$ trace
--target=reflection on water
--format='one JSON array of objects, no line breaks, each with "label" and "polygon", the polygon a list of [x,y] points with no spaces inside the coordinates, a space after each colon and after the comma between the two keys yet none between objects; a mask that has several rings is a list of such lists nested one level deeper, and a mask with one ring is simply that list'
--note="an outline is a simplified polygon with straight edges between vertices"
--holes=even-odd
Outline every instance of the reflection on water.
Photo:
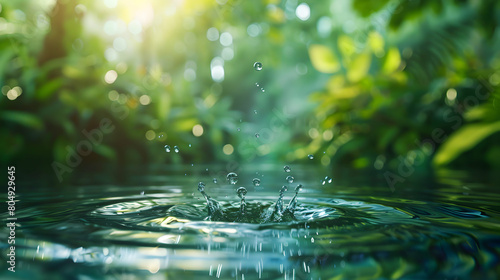
[{"label": "reflection on water", "polygon": [[[207,183],[210,194],[225,210],[227,221],[207,221],[206,200],[198,193],[196,179],[212,183],[213,176],[184,177],[164,176],[165,180],[175,181],[175,185],[167,184],[132,186],[74,186],[70,191],[51,192],[37,191],[20,195],[16,244],[17,272],[9,275],[3,270],[0,275],[21,278],[40,278],[41,273],[52,279],[173,279],[180,277],[232,279],[436,279],[496,279],[499,273],[498,268],[500,249],[498,194],[486,185],[442,180],[430,189],[421,185],[413,186],[408,184],[393,194],[387,186],[379,186],[375,183],[353,185],[335,181],[323,186],[321,177],[294,173],[295,183],[304,185],[295,203],[294,219],[283,222],[260,222],[250,219],[240,220],[241,196],[245,201],[245,213],[250,216],[264,212],[275,204],[284,178],[261,177],[259,185],[253,184],[255,174],[240,174],[238,184]],[[236,194],[236,189],[243,184],[248,190],[246,196]],[[283,199],[288,203],[296,192],[285,192]],[[3,227],[1,242],[5,242],[7,233]],[[6,243],[1,243],[5,252]]]}]

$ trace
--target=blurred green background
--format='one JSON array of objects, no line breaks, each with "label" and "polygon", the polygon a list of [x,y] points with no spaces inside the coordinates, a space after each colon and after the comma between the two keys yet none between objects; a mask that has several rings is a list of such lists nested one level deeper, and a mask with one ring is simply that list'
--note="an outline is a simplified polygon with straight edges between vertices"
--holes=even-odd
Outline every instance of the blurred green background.
[{"label": "blurred green background", "polygon": [[[398,168],[454,167],[493,170],[500,168],[500,2],[494,0],[476,1],[388,1],[335,0],[315,1],[171,0],[125,1],[16,0],[0,2],[0,147],[2,164],[24,166],[32,169],[57,170],[65,176],[79,166],[223,163],[308,163],[313,162],[333,169],[339,167],[384,172],[388,170],[399,176],[406,177]],[[253,65],[258,61],[264,66],[259,72]],[[165,144],[171,147],[170,154],[165,151]]]}]

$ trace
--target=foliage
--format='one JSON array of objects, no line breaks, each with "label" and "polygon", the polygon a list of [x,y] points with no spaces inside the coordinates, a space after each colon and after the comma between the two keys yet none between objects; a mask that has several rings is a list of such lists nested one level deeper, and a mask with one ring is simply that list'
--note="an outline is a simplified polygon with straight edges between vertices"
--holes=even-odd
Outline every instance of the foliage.
[{"label": "foliage", "polygon": [[[363,1],[319,1],[307,3],[311,14],[299,14],[297,1],[179,1],[78,1],[59,0],[52,2],[26,0],[0,2],[0,83],[3,93],[0,97],[0,138],[2,142],[2,162],[11,164],[15,162],[48,166],[54,162],[67,163],[69,151],[88,139],[85,133],[99,128],[103,119],[109,119],[114,127],[85,157],[85,163],[148,164],[163,162],[180,163],[270,160],[291,162],[306,161],[309,153],[324,165],[345,165],[355,168],[396,168],[402,159],[413,161],[418,153],[424,150],[427,164],[434,158],[437,165],[471,163],[466,160],[475,149],[485,152],[484,156],[474,157],[481,165],[499,166],[498,158],[487,154],[499,154],[498,139],[500,65],[498,28],[499,24],[499,4],[495,1],[379,1],[368,4]],[[180,146],[182,153],[164,153],[163,145]],[[256,71],[251,67],[256,60],[264,63],[263,71]],[[426,138],[434,142],[431,151],[422,145]],[[193,128],[200,124],[204,133],[195,137]],[[436,131],[440,131],[448,141],[436,141]],[[226,144],[232,145],[234,152],[222,152]]]},{"label": "foliage", "polygon": [[[333,154],[334,163],[349,164],[354,167],[383,169],[385,165],[395,170],[402,161],[414,162],[417,154],[425,154],[427,161],[431,160],[437,148],[438,154],[434,163],[438,165],[450,164],[462,154],[483,142],[492,149],[498,145],[490,136],[497,132],[498,110],[493,103],[497,94],[499,60],[496,51],[500,42],[489,31],[492,24],[498,24],[492,16],[488,22],[482,19],[485,12],[498,11],[496,2],[485,2],[479,5],[466,1],[445,2],[417,1],[411,2],[401,1],[375,7],[364,5],[355,0],[354,7],[363,17],[372,16],[374,25],[357,32],[365,32],[364,40],[352,40],[357,37],[340,31],[335,39],[337,44],[325,39],[325,44],[331,44],[332,48],[319,51],[316,45],[310,47],[312,65],[324,73],[324,61],[340,61],[341,68],[332,72],[324,90],[311,96],[318,103],[317,114],[322,119],[319,131],[333,130],[336,136],[322,144],[313,144],[317,151],[326,148],[328,156]],[[443,137],[451,135],[442,147],[440,139],[435,141],[432,134],[442,132]],[[423,147],[422,141],[430,139],[433,147]],[[478,115],[477,119],[463,118],[464,113]],[[378,25],[385,24],[393,29],[383,28],[383,32],[378,32]],[[348,136],[346,141],[337,141],[343,135]],[[485,157],[479,160],[479,164],[487,164]],[[382,10],[377,12],[380,16],[374,16],[373,9]],[[490,161],[491,165],[498,165],[498,160]],[[460,129],[463,122],[468,123]]]}]

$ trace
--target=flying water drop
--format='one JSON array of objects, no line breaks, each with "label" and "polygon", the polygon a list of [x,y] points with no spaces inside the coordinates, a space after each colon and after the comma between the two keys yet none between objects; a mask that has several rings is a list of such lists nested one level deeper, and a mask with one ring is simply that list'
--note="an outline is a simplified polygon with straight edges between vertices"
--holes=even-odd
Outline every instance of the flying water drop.
[{"label": "flying water drop", "polygon": [[202,182],[199,182],[198,187],[198,191],[203,192],[205,189],[206,184]]},{"label": "flying water drop", "polygon": [[293,183],[294,179],[294,177],[292,176],[288,176],[287,175],[286,180],[288,183]]},{"label": "flying water drop", "polygon": [[253,66],[255,70],[260,71],[262,70],[263,66],[261,62],[255,62]]},{"label": "flying water drop", "polygon": [[254,186],[256,186],[256,187],[260,186],[261,182],[261,180],[257,178],[254,178],[252,181]]},{"label": "flying water drop", "polygon": [[174,151],[175,153],[179,153],[179,147],[178,146],[174,146]]},{"label": "flying water drop", "polygon": [[258,138],[260,137],[260,134],[256,133],[255,132],[255,137]]},{"label": "flying water drop", "polygon": [[325,185],[327,183],[332,183],[333,179],[331,177],[327,176],[325,176],[325,177],[321,182],[322,185]]},{"label": "flying water drop", "polygon": [[171,150],[170,146],[169,145],[165,145],[164,147],[166,152],[170,152]]},{"label": "flying water drop", "polygon": [[237,189],[237,194],[240,199],[244,199],[244,198],[247,193],[247,192],[246,188],[242,187],[241,187]]},{"label": "flying water drop", "polygon": [[308,157],[310,160],[314,159],[314,156],[311,154],[309,154]]},{"label": "flying water drop", "polygon": [[331,177],[327,176],[326,175],[325,179],[328,183],[332,183],[332,179],[333,180]]},{"label": "flying water drop", "polygon": [[292,170],[291,169],[290,166],[286,165],[284,167],[284,171],[288,173]]},{"label": "flying water drop", "polygon": [[218,182],[217,178],[213,178],[213,181],[216,185]]},{"label": "flying water drop", "polygon": [[226,179],[227,177],[227,182],[228,180],[230,184],[235,185],[238,181],[238,175],[236,173],[232,172],[230,172],[229,174],[228,172]]}]

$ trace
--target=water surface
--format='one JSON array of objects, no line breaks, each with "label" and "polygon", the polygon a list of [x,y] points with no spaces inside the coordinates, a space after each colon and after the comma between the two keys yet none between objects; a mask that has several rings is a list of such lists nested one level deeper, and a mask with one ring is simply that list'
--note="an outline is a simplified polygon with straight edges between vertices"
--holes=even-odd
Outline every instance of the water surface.
[{"label": "water surface", "polygon": [[[456,173],[445,174],[434,180],[408,181],[397,186],[393,192],[384,181],[365,176],[338,178],[321,169],[293,166],[290,173],[284,172],[282,167],[270,166],[257,171],[249,167],[239,173],[238,183],[232,185],[221,176],[222,172],[210,173],[225,167],[165,168],[154,174],[137,177],[133,184],[77,184],[63,188],[32,188],[18,195],[16,246],[17,273],[13,274],[2,268],[0,275],[21,278],[80,279],[162,279],[196,278],[247,279],[495,279],[499,274],[500,249],[499,194],[497,186]],[[304,186],[299,194],[293,220],[285,222],[236,222],[241,204],[235,190],[243,185],[247,190],[246,205],[248,213],[260,213],[276,202],[280,188],[284,185],[290,186],[283,196],[285,207],[294,194],[293,188],[300,183]],[[206,220],[206,201],[196,188],[199,181],[205,182],[207,193],[231,214],[226,222]],[[5,251],[7,233],[3,227],[1,243]],[[251,181],[257,177],[262,181],[258,187]],[[322,184],[325,176],[331,176],[333,181]],[[286,177],[292,175],[295,179],[293,183],[287,182]]]}]

